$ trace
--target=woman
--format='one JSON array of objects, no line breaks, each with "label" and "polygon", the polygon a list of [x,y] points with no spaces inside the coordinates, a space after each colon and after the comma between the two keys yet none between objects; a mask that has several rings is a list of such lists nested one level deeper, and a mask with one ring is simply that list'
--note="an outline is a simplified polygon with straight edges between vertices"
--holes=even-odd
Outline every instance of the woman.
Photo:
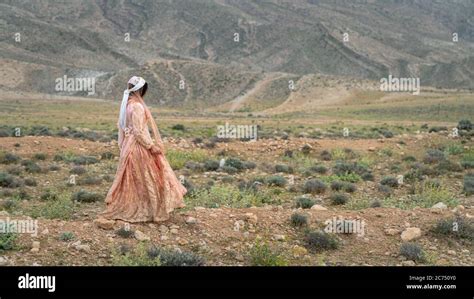
[{"label": "woman", "polygon": [[[157,128],[150,111],[143,101],[148,85],[143,78],[134,76],[128,82],[128,89],[124,91],[118,124],[119,134],[118,142],[120,150],[120,157],[119,164],[113,184],[106,198],[107,208],[100,216],[109,219],[115,219],[130,222],[157,222],[167,220],[171,211],[176,208],[184,207],[183,197],[187,192],[175,175],[164,155],[164,146]],[[151,125],[154,141],[150,135],[147,124]]]}]

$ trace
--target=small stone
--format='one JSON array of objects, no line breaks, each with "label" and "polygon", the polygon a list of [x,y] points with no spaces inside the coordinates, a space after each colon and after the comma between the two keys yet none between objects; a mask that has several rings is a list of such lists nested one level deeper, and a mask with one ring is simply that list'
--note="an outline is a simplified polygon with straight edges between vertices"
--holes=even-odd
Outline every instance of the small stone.
[{"label": "small stone", "polygon": [[242,262],[244,261],[244,259],[243,255],[239,254],[238,253],[235,257],[236,260]]},{"label": "small stone", "polygon": [[159,229],[161,233],[162,233],[164,234],[169,232],[169,231],[168,227],[164,225],[160,225]]},{"label": "small stone", "polygon": [[47,229],[45,229],[40,233],[44,235],[50,234],[49,233],[49,229],[45,228]]},{"label": "small stone", "polygon": [[199,207],[195,207],[194,210],[197,211],[203,211],[207,208],[203,207],[197,206]]},{"label": "small stone", "polygon": [[90,246],[85,244],[80,244],[76,246],[75,245],[75,249],[79,251],[88,252],[92,251],[91,250]]},{"label": "small stone", "polygon": [[179,233],[178,229],[172,228],[170,231],[171,234],[178,234]]},{"label": "small stone", "polygon": [[386,229],[384,230],[386,231],[384,231],[386,235],[394,236],[395,235],[400,233],[401,232],[397,229],[390,228]]},{"label": "small stone", "polygon": [[8,263],[8,259],[5,257],[0,256],[0,266],[3,266],[7,264]]},{"label": "small stone", "polygon": [[38,241],[33,241],[32,245],[32,249],[38,249],[39,251],[40,247],[40,242]]},{"label": "small stone", "polygon": [[285,241],[286,238],[285,235],[276,234],[275,236],[274,234],[274,239],[277,241]]},{"label": "small stone", "polygon": [[368,147],[368,151],[373,152],[377,149],[376,148],[372,146],[370,147]]},{"label": "small stone", "polygon": [[408,261],[402,261],[402,266],[414,266],[416,265],[414,261],[410,260],[406,260]]},{"label": "small stone", "polygon": [[102,218],[99,218],[94,220],[94,224],[98,227],[105,230],[111,230],[114,228],[115,222],[114,220],[110,220]]},{"label": "small stone", "polygon": [[36,253],[39,252],[40,249],[38,248],[33,248],[30,250],[32,253]]},{"label": "small stone", "polygon": [[258,218],[255,214],[251,213],[247,213],[244,215],[246,220],[252,223],[256,224],[258,222]]},{"label": "small stone", "polygon": [[138,230],[136,230],[134,234],[135,238],[139,241],[148,241],[152,239],[149,236],[142,232]]},{"label": "small stone", "polygon": [[184,221],[188,224],[195,224],[197,223],[197,219],[193,217],[189,217]]},{"label": "small stone", "polygon": [[313,205],[311,208],[311,210],[324,211],[325,211],[328,209],[320,205]]},{"label": "small stone", "polygon": [[409,227],[403,231],[401,235],[401,239],[405,242],[411,241],[419,238],[420,236],[421,238],[421,229],[416,227]]},{"label": "small stone", "polygon": [[433,209],[438,209],[443,210],[447,209],[447,205],[442,202],[439,202],[437,203],[430,208]]},{"label": "small stone", "polygon": [[292,249],[293,256],[296,258],[304,256],[308,253],[307,249],[298,245],[295,245]]},{"label": "small stone", "polygon": [[233,230],[237,232],[240,231],[241,228],[244,228],[245,224],[246,223],[242,220],[239,220],[234,222],[234,226]]},{"label": "small stone", "polygon": [[450,255],[456,255],[456,251],[452,250],[448,250],[447,253]]}]

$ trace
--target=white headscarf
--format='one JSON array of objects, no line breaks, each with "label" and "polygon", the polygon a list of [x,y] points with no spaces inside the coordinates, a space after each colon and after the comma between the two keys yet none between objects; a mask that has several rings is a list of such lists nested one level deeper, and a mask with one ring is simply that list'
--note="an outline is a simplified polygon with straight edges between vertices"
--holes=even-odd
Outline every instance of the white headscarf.
[{"label": "white headscarf", "polygon": [[145,85],[146,82],[142,77],[134,76],[129,79],[128,83],[134,85],[134,87],[130,89],[126,89],[123,94],[123,96],[121,106],[119,117],[119,124],[122,129],[126,129],[126,109],[128,100],[130,93],[138,90]]}]

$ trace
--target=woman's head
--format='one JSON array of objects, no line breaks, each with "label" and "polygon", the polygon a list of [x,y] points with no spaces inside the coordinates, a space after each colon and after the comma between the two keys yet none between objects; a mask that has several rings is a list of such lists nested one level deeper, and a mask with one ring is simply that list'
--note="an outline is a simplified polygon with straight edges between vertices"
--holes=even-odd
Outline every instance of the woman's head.
[{"label": "woman's head", "polygon": [[[136,91],[132,92],[132,94],[137,94],[139,95],[143,98],[145,95],[147,91],[148,85],[146,82],[141,88]],[[133,88],[136,85],[134,85],[130,83],[128,83],[128,88],[129,90]]]}]

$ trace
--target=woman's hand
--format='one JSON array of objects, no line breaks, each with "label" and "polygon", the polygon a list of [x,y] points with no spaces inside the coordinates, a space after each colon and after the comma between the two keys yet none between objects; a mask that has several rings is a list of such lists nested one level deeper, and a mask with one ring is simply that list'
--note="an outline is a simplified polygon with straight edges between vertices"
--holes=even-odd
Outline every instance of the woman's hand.
[{"label": "woman's hand", "polygon": [[162,153],[162,152],[159,148],[159,147],[155,145],[151,145],[153,146],[150,148],[151,153],[155,155],[158,155]]}]

